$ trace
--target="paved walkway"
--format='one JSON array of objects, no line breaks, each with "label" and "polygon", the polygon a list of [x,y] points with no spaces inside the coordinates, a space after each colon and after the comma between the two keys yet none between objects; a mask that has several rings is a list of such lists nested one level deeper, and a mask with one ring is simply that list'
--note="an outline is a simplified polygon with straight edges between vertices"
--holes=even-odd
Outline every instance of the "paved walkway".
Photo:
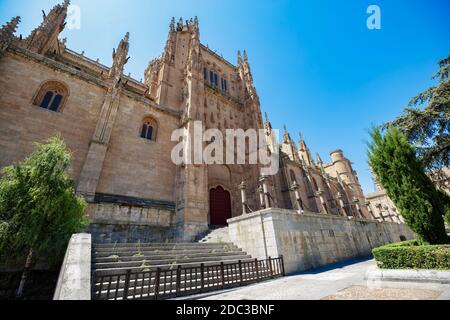
[{"label": "paved walkway", "polygon": [[205,300],[399,300],[450,300],[450,284],[417,283],[405,282],[372,282],[364,280],[365,273],[372,268],[375,268],[375,262],[371,260],[358,260],[350,262],[331,266],[267,282],[236,289],[203,298]]}]

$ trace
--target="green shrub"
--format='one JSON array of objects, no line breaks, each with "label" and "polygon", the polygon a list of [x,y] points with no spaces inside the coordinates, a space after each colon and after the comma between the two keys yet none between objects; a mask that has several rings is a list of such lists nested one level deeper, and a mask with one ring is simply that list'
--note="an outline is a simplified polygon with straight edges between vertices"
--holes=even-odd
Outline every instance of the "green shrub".
[{"label": "green shrub", "polygon": [[383,246],[386,247],[403,247],[414,246],[418,246],[419,244],[417,240],[410,240],[406,241],[390,244]]},{"label": "green shrub", "polygon": [[446,270],[450,269],[450,245],[424,245],[420,246],[416,240],[412,240],[388,245],[374,249],[372,252],[380,268],[385,269],[427,269]]}]

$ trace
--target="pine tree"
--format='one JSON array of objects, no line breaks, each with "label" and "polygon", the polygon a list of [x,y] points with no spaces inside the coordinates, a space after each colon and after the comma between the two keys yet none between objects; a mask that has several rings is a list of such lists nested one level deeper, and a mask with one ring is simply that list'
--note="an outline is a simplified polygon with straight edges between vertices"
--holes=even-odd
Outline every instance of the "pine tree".
[{"label": "pine tree", "polygon": [[370,165],[387,194],[399,210],[406,223],[416,234],[421,243],[438,244],[448,243],[449,239],[445,231],[443,216],[448,204],[448,197],[438,190],[431,180],[425,173],[421,161],[417,160],[416,151],[403,134],[396,127],[389,127],[384,134],[378,127],[371,132],[372,141],[369,145],[368,155]]},{"label": "pine tree", "polygon": [[411,100],[403,115],[391,122],[385,125],[386,128],[392,125],[398,128],[401,132],[405,134],[410,143],[414,144],[416,147],[417,154],[423,163],[428,174],[432,175],[433,180],[440,184],[445,182],[448,177],[442,169],[450,166],[450,59],[450,55],[438,62],[439,70],[432,78],[438,81],[436,85],[419,94]]},{"label": "pine tree", "polygon": [[87,223],[85,212],[86,204],[84,199],[77,197],[67,171],[71,161],[71,155],[62,140],[58,137],[53,137],[45,144],[38,144],[35,152],[22,162],[14,166],[5,167],[2,171],[2,176],[0,180],[0,260],[5,261],[6,259],[27,257],[24,271],[18,295],[22,292],[28,270],[34,259],[38,257],[56,265],[61,262],[65,250],[71,235],[83,229]]}]

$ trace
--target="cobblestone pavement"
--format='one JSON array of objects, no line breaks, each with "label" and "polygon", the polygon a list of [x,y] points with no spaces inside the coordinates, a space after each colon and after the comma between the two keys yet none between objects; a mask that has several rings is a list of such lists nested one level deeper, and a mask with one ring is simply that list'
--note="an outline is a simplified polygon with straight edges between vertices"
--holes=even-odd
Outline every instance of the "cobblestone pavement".
[{"label": "cobblestone pavement", "polygon": [[375,262],[371,260],[359,260],[327,267],[271,281],[229,291],[202,298],[206,300],[436,300],[450,300],[450,284],[399,282],[375,282],[364,280],[365,273],[375,267]]}]

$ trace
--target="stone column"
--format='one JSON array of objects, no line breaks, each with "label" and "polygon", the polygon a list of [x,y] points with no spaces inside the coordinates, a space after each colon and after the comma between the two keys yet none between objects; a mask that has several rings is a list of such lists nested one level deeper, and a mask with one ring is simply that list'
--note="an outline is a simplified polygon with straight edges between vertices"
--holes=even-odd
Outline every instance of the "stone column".
[{"label": "stone column", "polygon": [[298,211],[299,214],[303,213],[304,211],[303,205],[300,194],[299,193],[299,186],[295,180],[291,187],[291,191],[293,191],[295,196],[297,205],[299,210]]},{"label": "stone column", "polygon": [[263,191],[264,195],[264,201],[265,207],[266,209],[271,207],[269,195],[268,186],[267,184],[268,178],[267,176],[261,176],[260,180],[259,180],[262,184]]},{"label": "stone column", "polygon": [[260,209],[264,209],[265,208],[264,195],[264,194],[262,186],[259,186],[256,191],[259,195],[260,203]]},{"label": "stone column", "polygon": [[359,218],[364,218],[364,216],[362,214],[361,209],[359,204],[360,200],[356,197],[353,197],[352,201],[354,204],[356,208],[358,215]]},{"label": "stone column", "polygon": [[320,201],[321,204],[325,214],[328,214],[328,211],[326,205],[325,206],[325,201],[323,197],[324,191],[319,188],[318,189],[317,193],[316,191],[316,196],[319,197]]},{"label": "stone column", "polygon": [[348,216],[346,211],[345,208],[344,201],[342,200],[343,198],[343,196],[339,191],[336,196],[337,200],[338,198],[339,205],[341,209],[343,212],[344,216]]},{"label": "stone column", "polygon": [[247,212],[246,206],[247,202],[246,195],[246,190],[247,186],[245,182],[246,181],[242,181],[240,185],[239,186],[240,191],[241,189],[241,193],[242,209],[242,213],[244,216]]},{"label": "stone column", "polygon": [[368,201],[366,201],[365,204],[367,206],[369,214],[370,214],[373,220],[376,220],[376,217],[370,205],[370,202]]}]

